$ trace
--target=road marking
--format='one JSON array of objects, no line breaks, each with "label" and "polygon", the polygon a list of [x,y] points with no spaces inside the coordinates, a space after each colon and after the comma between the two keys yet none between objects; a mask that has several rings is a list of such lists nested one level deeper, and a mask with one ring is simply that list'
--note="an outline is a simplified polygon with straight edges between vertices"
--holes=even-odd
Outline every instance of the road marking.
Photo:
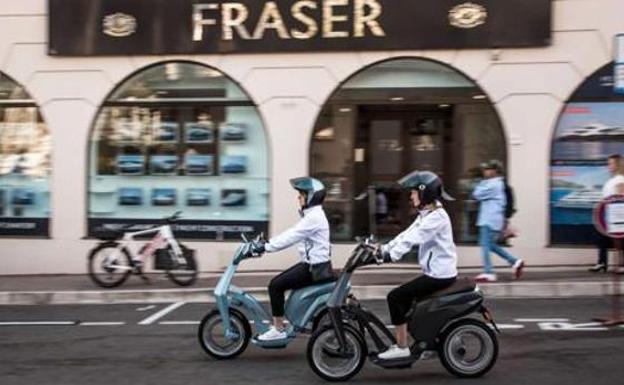
[{"label": "road marking", "polygon": [[187,302],[176,302],[148,317],[138,323],[140,325],[149,325],[185,304]]},{"label": "road marking", "polygon": [[137,308],[136,311],[141,311],[139,312],[150,310],[156,308],[156,305],[147,305],[149,306],[141,307]]},{"label": "road marking", "polygon": [[525,327],[525,325],[512,324],[496,324],[497,327],[502,330],[503,329],[513,330],[516,329],[524,329]]},{"label": "road marking", "polygon": [[84,326],[115,326],[124,325],[127,323],[123,322],[79,322],[79,325]]},{"label": "road marking", "polygon": [[553,330],[562,331],[603,331],[610,330],[606,327],[603,327],[601,323],[595,322],[587,323],[573,324],[566,322],[545,322],[541,323],[537,323],[540,329],[546,331],[555,331]]},{"label": "road marking", "polygon": [[78,321],[10,321],[6,322],[0,322],[0,326],[16,326],[20,325],[37,326],[46,326],[69,325],[75,325]]},{"label": "road marking", "polygon": [[162,321],[158,323],[162,325],[196,325],[200,324],[200,321]]},{"label": "road marking", "polygon": [[516,322],[536,323],[543,322],[569,322],[569,318],[519,318],[513,320]]}]

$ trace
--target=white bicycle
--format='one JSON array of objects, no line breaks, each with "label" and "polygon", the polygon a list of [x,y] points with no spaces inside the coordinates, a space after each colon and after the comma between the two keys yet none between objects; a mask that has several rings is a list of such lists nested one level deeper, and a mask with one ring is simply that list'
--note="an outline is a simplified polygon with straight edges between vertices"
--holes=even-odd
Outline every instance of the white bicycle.
[{"label": "white bicycle", "polygon": [[[181,286],[189,286],[196,281],[198,273],[197,264],[194,255],[194,251],[179,243],[175,238],[170,225],[180,217],[180,211],[171,216],[164,219],[165,224],[141,231],[128,231],[129,226],[113,233],[111,237],[101,238],[101,242],[90,251],[88,258],[88,269],[89,275],[94,282],[101,287],[110,288],[121,285],[131,274],[135,274],[147,281],[143,268],[148,257],[154,257],[153,270],[162,270],[175,283]],[[132,247],[136,237],[148,235],[155,234],[153,238],[146,243],[137,251]]]}]

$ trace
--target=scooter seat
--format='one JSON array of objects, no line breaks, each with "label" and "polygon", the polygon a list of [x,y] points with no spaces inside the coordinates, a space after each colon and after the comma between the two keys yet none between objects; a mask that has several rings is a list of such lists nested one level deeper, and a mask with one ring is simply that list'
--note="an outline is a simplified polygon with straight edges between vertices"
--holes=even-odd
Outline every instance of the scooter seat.
[{"label": "scooter seat", "polygon": [[439,291],[430,296],[431,298],[435,298],[449,295],[461,293],[474,291],[476,287],[476,284],[473,279],[465,277],[458,279],[449,287],[445,289]]}]

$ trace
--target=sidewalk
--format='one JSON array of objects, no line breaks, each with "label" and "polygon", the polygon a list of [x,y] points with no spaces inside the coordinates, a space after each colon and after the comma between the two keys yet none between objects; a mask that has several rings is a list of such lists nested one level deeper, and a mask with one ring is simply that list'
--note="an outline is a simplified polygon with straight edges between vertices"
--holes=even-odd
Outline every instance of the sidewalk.
[{"label": "sidewalk", "polygon": [[[179,301],[192,302],[215,302],[212,293],[221,273],[202,273],[195,285],[187,288],[179,287],[170,281],[162,274],[148,274],[152,283],[146,284],[138,276],[132,276],[120,287],[112,289],[104,289],[93,284],[87,275],[66,275],[0,276],[0,305],[72,304],[144,303],[175,302]],[[499,269],[499,282],[480,285],[487,298],[557,298],[612,295],[615,291],[612,274],[595,274],[587,272],[586,267],[561,267],[559,268],[527,268],[522,279],[515,281],[511,279],[509,269]],[[361,299],[383,299],[392,288],[417,276],[421,272],[412,265],[388,267],[364,268],[352,277],[353,293]],[[267,300],[266,288],[270,279],[279,272],[250,272],[240,271],[234,278],[233,284],[243,288],[262,300]],[[478,269],[460,269],[460,276],[473,276],[478,273]]]}]

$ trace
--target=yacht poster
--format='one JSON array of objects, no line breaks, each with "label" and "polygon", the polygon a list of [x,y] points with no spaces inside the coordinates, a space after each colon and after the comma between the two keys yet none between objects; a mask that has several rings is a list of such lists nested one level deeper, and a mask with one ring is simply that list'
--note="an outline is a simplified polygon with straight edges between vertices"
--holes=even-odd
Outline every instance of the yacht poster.
[{"label": "yacht poster", "polygon": [[552,157],[553,161],[566,161],[570,160],[591,162],[601,161],[605,163],[607,156],[616,153],[624,153],[624,102],[593,102],[589,103],[569,103],[564,110],[557,126],[553,146]]},{"label": "yacht poster", "polygon": [[603,164],[599,166],[555,166],[551,167],[551,194],[550,198],[551,206],[551,224],[556,225],[591,225],[593,209],[598,202],[602,199],[602,187],[609,178],[609,173],[607,169]]},{"label": "yacht poster", "polygon": [[615,153],[624,154],[624,102],[573,102],[567,104],[560,117],[553,140],[551,160],[550,220],[551,240],[552,244],[594,244],[596,236],[592,215],[594,206],[602,199],[602,186],[610,177],[606,165],[608,156]]},{"label": "yacht poster", "polygon": [[575,165],[552,165],[551,170],[550,216],[550,235],[552,244],[590,245],[595,243],[597,234],[593,223],[593,209],[602,198],[602,187],[609,177],[608,170],[604,164],[596,165]]}]

